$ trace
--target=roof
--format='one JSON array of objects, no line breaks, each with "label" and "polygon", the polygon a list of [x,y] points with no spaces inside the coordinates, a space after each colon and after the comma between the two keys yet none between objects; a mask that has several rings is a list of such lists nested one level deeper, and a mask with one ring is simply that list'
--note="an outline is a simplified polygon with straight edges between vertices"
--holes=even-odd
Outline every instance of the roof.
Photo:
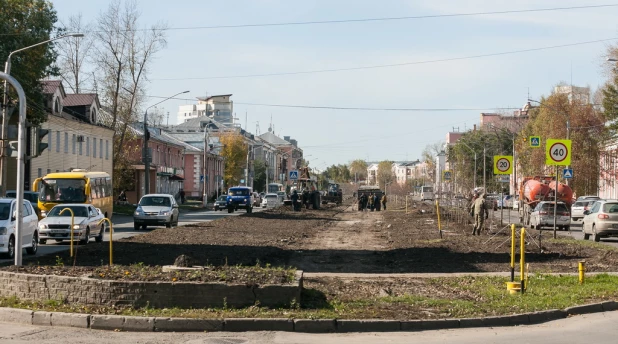
[{"label": "roof", "polygon": [[57,88],[62,86],[62,81],[60,80],[41,80],[42,89],[44,94],[54,94]]},{"label": "roof", "polygon": [[[192,145],[182,141],[174,137],[167,132],[163,130],[158,130],[154,127],[149,127],[148,129],[150,133],[150,140],[157,140],[161,142],[167,143],[182,147],[188,151],[202,151],[202,150]],[[133,132],[137,136],[144,136],[143,123],[133,123],[129,126]]]},{"label": "roof", "polygon": [[196,97],[198,100],[203,101],[208,101],[210,99],[217,97],[232,96],[232,94],[224,94],[222,95],[215,95],[204,97]]},{"label": "roof", "polygon": [[63,106],[89,106],[96,102],[98,106],[98,99],[97,94],[91,93],[86,93],[82,94],[67,94],[63,100]]},{"label": "roof", "polygon": [[267,132],[265,133],[258,136],[258,137],[273,145],[291,145],[291,143],[282,139],[271,132]]}]

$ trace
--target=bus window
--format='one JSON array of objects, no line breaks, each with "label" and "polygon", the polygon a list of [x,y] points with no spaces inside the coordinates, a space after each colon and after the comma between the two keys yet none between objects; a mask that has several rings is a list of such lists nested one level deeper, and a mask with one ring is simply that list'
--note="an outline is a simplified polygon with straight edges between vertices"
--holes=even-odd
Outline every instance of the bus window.
[{"label": "bus window", "polygon": [[41,181],[39,199],[44,202],[86,202],[86,196],[84,192],[85,188],[85,180],[81,179],[42,179]]}]

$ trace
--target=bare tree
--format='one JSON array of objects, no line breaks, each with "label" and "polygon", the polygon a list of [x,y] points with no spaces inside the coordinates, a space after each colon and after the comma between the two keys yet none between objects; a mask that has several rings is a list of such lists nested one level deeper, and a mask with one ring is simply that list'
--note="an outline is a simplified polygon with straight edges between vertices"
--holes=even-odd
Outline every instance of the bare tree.
[{"label": "bare tree", "polygon": [[102,94],[102,100],[111,115],[111,126],[115,129],[114,150],[114,167],[117,171],[119,166],[128,162],[122,148],[129,136],[127,128],[133,123],[139,120],[138,111],[143,101],[145,85],[149,68],[156,53],[166,46],[165,32],[166,26],[160,23],[154,25],[147,29],[140,29],[139,24],[140,13],[135,1],[129,0],[123,3],[118,0],[114,0],[100,16],[97,23],[97,35],[96,58],[95,63],[99,74],[97,86]]},{"label": "bare tree", "polygon": [[[86,34],[83,38],[71,37],[56,42],[59,54],[56,62],[63,80],[74,93],[79,93],[83,91],[83,86],[86,86],[89,78],[92,74],[86,70],[94,43],[94,36]],[[82,33],[91,31],[91,25],[83,23],[82,13],[69,17],[66,23],[61,21],[64,31],[72,33]]]}]

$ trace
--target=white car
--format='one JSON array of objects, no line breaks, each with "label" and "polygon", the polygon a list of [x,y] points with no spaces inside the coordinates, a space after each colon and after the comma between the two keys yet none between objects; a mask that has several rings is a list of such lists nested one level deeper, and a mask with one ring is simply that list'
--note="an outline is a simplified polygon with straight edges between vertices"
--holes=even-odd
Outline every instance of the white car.
[{"label": "white car", "polygon": [[88,243],[91,237],[94,237],[96,242],[102,242],[105,229],[105,223],[100,223],[104,217],[100,210],[89,204],[60,204],[53,207],[44,219],[39,222],[39,244],[46,244],[47,240],[54,240],[57,242],[61,242],[65,240],[70,240],[71,216],[71,212],[67,211],[61,212],[67,208],[73,211],[73,239],[84,245]]},{"label": "white car", "polygon": [[[536,206],[530,215],[530,227],[538,230],[544,227],[549,227],[553,228],[554,218],[554,202],[543,201]],[[559,201],[556,213],[556,228],[563,230],[569,230],[571,222],[571,218],[570,213],[565,203]]]},{"label": "white car", "polygon": [[[16,207],[17,203],[16,199],[0,198],[0,252],[12,259],[15,254],[15,238],[16,216]],[[24,199],[22,211],[23,224],[21,236],[22,238],[22,248],[26,248],[27,254],[36,254],[38,247],[38,232],[37,228],[38,218],[30,202]]]},{"label": "white car", "polygon": [[261,206],[263,208],[273,208],[278,206],[281,204],[279,196],[275,193],[270,193],[265,195],[262,201]]},{"label": "white car", "polygon": [[591,209],[593,203],[594,203],[598,200],[590,199],[583,199],[575,202],[571,208],[571,215],[572,221],[576,221],[581,220],[585,217],[584,213],[585,211]]},{"label": "white car", "polygon": [[179,218],[179,207],[174,198],[174,197],[168,194],[150,194],[142,196],[142,197],[134,213],[134,230],[136,231],[142,228],[146,230],[148,226],[159,226],[164,225],[168,228],[178,226]]},{"label": "white car", "polygon": [[283,204],[286,199],[287,199],[287,195],[285,191],[278,191],[276,194],[278,195],[280,203]]}]

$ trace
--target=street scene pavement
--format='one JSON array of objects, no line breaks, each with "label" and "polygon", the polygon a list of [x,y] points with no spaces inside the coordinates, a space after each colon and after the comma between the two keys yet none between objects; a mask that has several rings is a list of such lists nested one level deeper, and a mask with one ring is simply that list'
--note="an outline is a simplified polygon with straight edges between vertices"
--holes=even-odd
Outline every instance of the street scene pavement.
[{"label": "street scene pavement", "polygon": [[578,343],[614,344],[618,335],[618,311],[575,316],[542,324],[511,327],[477,328],[413,332],[358,333],[336,334],[316,334],[283,332],[207,333],[151,333],[117,332],[36,326],[0,323],[0,343],[7,344],[38,343],[43,344],[85,343],[100,344],[134,343],[165,344],[312,344],[316,343],[327,344],[352,343],[358,344],[379,343],[401,344],[416,343],[437,343],[482,344],[497,343],[555,344]]}]

